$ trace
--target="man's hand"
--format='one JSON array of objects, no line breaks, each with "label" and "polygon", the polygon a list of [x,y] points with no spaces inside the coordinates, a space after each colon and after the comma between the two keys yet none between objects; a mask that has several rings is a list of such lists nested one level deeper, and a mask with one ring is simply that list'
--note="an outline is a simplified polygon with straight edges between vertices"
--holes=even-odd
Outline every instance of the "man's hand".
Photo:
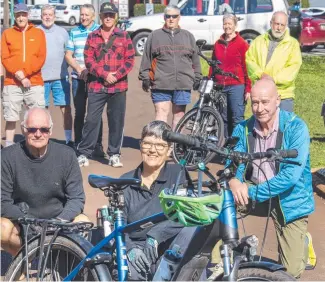
[{"label": "man's hand", "polygon": [[158,242],[153,237],[147,236],[147,237],[144,248],[144,252],[146,256],[148,259],[152,264],[156,262],[158,258]]},{"label": "man's hand", "polygon": [[234,178],[229,181],[229,185],[234,197],[234,199],[237,205],[241,205],[243,206],[248,204],[248,197],[249,199],[248,192],[248,187],[246,183],[242,183],[237,179]]},{"label": "man's hand", "polygon": [[195,90],[195,91],[199,89],[200,84],[200,80],[196,80],[193,85],[193,90]]},{"label": "man's hand", "polygon": [[135,247],[137,248],[132,248],[127,254],[128,259],[129,261],[138,273],[144,272],[145,274],[150,268],[150,264],[145,254],[142,249]]},{"label": "man's hand", "polygon": [[23,87],[28,88],[32,87],[31,86],[31,83],[29,79],[25,78],[22,80],[21,81],[21,82],[23,86]]},{"label": "man's hand", "polygon": [[261,79],[268,79],[274,81],[274,79],[269,75],[265,73],[263,73],[261,77]]},{"label": "man's hand", "polygon": [[16,72],[15,75],[16,79],[19,79],[17,80],[22,81],[25,77],[24,73],[22,73],[24,72],[20,70]]},{"label": "man's hand", "polygon": [[107,77],[106,80],[109,84],[114,84],[117,80],[115,76],[116,72],[109,72]]},{"label": "man's hand", "polygon": [[151,84],[149,79],[146,79],[142,81],[142,87],[143,91],[148,92],[149,92],[150,88],[151,88]]}]

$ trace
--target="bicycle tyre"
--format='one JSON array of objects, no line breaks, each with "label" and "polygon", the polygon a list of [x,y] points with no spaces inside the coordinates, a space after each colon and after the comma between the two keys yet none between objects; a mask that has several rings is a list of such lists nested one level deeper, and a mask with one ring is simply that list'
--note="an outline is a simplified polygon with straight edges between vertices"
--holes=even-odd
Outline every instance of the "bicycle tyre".
[{"label": "bicycle tyre", "polygon": [[[222,118],[219,112],[217,112],[214,108],[210,107],[203,107],[202,110],[201,118],[199,122],[203,126],[198,126],[199,130],[196,132],[188,134],[187,135],[203,137],[205,140],[209,136],[213,135],[218,138],[217,146],[222,146],[224,142],[224,123]],[[198,108],[193,108],[184,115],[179,122],[175,128],[175,132],[184,134],[182,130],[186,125],[192,121],[194,121],[197,114]],[[172,157],[175,163],[179,163],[180,160],[184,157],[187,152],[186,148],[182,153],[181,147],[182,145],[177,144],[173,143]],[[213,116],[214,122],[214,127],[210,135],[206,130],[207,126],[206,120],[209,116]],[[209,151],[203,158],[201,157],[202,161],[206,164],[212,160],[215,157],[215,153]],[[197,162],[193,162],[186,165],[187,170],[195,170],[199,167]]]},{"label": "bicycle tyre", "polygon": [[[85,257],[92,247],[91,243],[85,239],[77,235],[73,235],[69,234],[68,236],[60,235],[55,239],[51,249],[51,254],[47,262],[51,261],[51,257],[54,251],[58,253],[56,261],[60,265],[64,264],[69,268],[67,264],[61,260],[60,254],[61,250],[69,252],[66,260],[69,264],[69,253],[73,255],[77,259],[76,264],[72,263],[71,269],[64,274],[54,268],[50,267],[51,277],[47,274],[44,280],[54,281],[61,280],[78,264],[79,261]],[[25,271],[23,269],[25,265],[24,261],[26,257],[25,252],[25,246],[19,252],[10,265],[5,275],[5,281],[17,281]],[[83,272],[89,270],[92,277],[86,277],[83,281],[113,281],[106,265],[100,264],[88,269],[83,268]],[[36,259],[36,262],[30,262],[30,276],[33,272],[33,266],[37,271],[37,259],[39,256],[40,237],[36,237],[31,240],[28,245],[28,250],[29,258]],[[47,235],[45,238],[44,253],[45,254],[52,236]],[[78,275],[75,277],[76,281],[81,281],[81,271],[79,271]],[[48,263],[46,268],[48,270]]]},{"label": "bicycle tyre", "polygon": [[282,270],[273,271],[267,270],[269,269],[253,268],[243,268],[238,270],[238,277],[237,281],[296,281],[296,279],[288,273]]}]

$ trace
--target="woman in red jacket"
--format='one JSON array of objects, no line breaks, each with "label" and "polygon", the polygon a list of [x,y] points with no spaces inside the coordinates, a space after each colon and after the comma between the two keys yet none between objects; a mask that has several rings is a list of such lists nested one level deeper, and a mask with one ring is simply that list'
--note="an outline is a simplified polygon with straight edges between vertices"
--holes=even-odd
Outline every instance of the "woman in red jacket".
[{"label": "woman in red jacket", "polygon": [[[248,43],[235,31],[237,26],[237,17],[232,14],[226,14],[223,18],[223,24],[224,34],[215,42],[212,58],[218,60],[222,63],[219,67],[224,71],[231,72],[239,77],[239,81],[232,78],[219,75],[215,76],[217,83],[224,86],[223,92],[227,97],[227,106],[221,114],[224,120],[225,126],[225,137],[231,136],[234,127],[244,119],[245,102],[250,96],[250,92],[251,84],[247,73],[245,59],[245,54],[249,47]],[[212,73],[212,69],[210,69],[210,76]]]}]

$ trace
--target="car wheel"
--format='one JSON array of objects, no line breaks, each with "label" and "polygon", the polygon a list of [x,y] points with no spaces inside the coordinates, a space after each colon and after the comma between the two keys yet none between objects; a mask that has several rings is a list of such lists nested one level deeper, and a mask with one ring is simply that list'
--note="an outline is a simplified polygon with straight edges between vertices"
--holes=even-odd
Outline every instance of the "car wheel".
[{"label": "car wheel", "polygon": [[312,45],[313,46],[302,46],[301,48],[303,53],[304,52],[310,52],[316,47]]},{"label": "car wheel", "polygon": [[70,17],[69,20],[69,25],[73,26],[74,25],[76,24],[76,20],[75,17]]},{"label": "car wheel", "polygon": [[246,33],[244,33],[241,35],[244,40],[250,45],[251,43],[258,35],[254,33],[248,32]]},{"label": "car wheel", "polygon": [[144,51],[145,44],[149,35],[149,32],[142,32],[138,34],[133,38],[133,43],[135,50],[137,56],[142,56]]}]

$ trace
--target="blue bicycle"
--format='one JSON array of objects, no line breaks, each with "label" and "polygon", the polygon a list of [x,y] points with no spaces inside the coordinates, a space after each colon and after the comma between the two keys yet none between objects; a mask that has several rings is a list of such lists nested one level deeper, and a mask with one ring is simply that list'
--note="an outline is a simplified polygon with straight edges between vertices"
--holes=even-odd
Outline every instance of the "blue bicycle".
[{"label": "blue bicycle", "polygon": [[[167,131],[165,135],[166,140],[183,144],[193,149],[211,151],[226,159],[231,160],[232,164],[218,174],[218,180],[213,176],[204,163],[199,164],[199,176],[197,181],[191,180],[184,186],[180,187],[176,184],[173,188],[166,187],[159,196],[165,213],[160,213],[133,223],[126,225],[123,218],[123,210],[124,204],[123,189],[129,185],[140,185],[140,179],[116,179],[104,176],[90,175],[88,180],[92,187],[102,190],[110,203],[109,209],[112,213],[114,225],[114,231],[94,246],[87,240],[78,234],[83,233],[93,227],[88,223],[64,223],[53,220],[48,220],[21,218],[19,222],[29,228],[41,225],[41,233],[28,240],[19,253],[14,259],[5,276],[5,281],[27,280],[32,279],[54,281],[128,281],[128,264],[125,243],[125,234],[132,231],[141,230],[165,220],[166,216],[187,226],[194,226],[194,231],[188,241],[187,247],[179,251],[178,255],[179,260],[176,265],[165,268],[169,273],[164,273],[158,277],[153,275],[153,280],[176,281],[180,280],[195,281],[206,279],[205,271],[210,258],[213,247],[221,240],[220,254],[223,264],[223,274],[216,279],[231,281],[249,281],[253,280],[274,281],[294,281],[295,279],[287,273],[282,265],[256,260],[256,256],[258,241],[255,235],[239,238],[235,203],[228,182],[235,173],[238,162],[251,162],[256,159],[266,158],[284,162],[296,163],[291,160],[285,160],[284,157],[292,157],[296,156],[296,151],[286,151],[270,150],[265,153],[257,153],[253,154],[236,152],[232,150],[233,144],[228,142],[227,148],[221,148],[208,140],[201,142],[195,138]],[[190,202],[195,203],[195,208],[205,212],[196,217],[189,210],[194,207]],[[210,181],[203,181],[203,174],[207,175]],[[162,266],[158,264],[161,273]],[[182,166],[185,170],[185,161]],[[183,210],[179,207],[188,207]],[[209,201],[213,198],[214,202]]]}]

